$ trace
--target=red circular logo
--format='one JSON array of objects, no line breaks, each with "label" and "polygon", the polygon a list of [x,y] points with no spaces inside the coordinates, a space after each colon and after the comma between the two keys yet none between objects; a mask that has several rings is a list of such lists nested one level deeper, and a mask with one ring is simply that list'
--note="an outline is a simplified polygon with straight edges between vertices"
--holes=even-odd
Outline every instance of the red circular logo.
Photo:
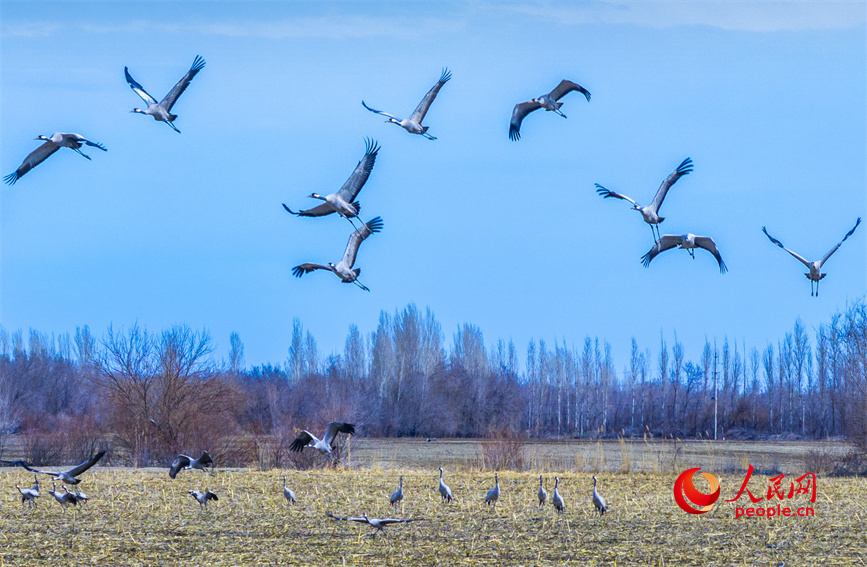
[{"label": "red circular logo", "polygon": [[[706,478],[710,486],[711,494],[705,494],[698,491],[693,484],[693,477],[695,473],[701,470],[701,467],[685,470],[676,480],[674,486],[674,498],[678,505],[685,511],[691,514],[702,514],[711,510],[714,504],[718,499],[720,495],[720,487],[718,479],[714,476],[708,473],[703,472],[699,473]],[[687,499],[693,504],[700,508],[695,508],[687,503]]]}]

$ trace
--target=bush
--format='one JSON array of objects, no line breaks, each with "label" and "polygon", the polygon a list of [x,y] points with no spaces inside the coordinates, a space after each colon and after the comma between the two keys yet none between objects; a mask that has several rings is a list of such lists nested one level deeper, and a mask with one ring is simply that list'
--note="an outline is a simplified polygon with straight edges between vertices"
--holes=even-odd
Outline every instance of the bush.
[{"label": "bush", "polygon": [[524,451],[525,437],[510,430],[500,430],[489,434],[482,441],[483,465],[486,470],[502,470],[506,469],[519,471],[524,469]]}]

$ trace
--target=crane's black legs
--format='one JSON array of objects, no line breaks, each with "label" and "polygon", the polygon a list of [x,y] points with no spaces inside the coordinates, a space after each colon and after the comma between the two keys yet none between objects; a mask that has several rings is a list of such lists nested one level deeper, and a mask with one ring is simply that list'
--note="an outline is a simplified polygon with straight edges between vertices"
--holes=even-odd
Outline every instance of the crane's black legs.
[{"label": "crane's black legs", "polygon": [[83,153],[80,149],[76,148],[72,148],[72,149],[83,157],[89,160],[91,160],[91,158],[87,155]]}]

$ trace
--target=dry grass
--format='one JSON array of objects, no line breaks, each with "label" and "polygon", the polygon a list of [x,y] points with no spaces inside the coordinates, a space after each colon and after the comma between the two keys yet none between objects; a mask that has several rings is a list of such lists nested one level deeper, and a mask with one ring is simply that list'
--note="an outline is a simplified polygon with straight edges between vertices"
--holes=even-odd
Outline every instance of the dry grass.
[{"label": "dry grass", "polygon": [[[303,471],[219,471],[215,474],[185,472],[172,482],[163,469],[114,469],[98,467],[84,475],[81,487],[92,499],[85,507],[62,511],[42,483],[43,495],[36,509],[23,508],[14,485],[30,486],[33,476],[20,469],[0,469],[0,565],[317,565],[395,565],[400,566],[457,565],[867,565],[867,537],[863,528],[867,513],[867,478],[819,478],[814,518],[734,519],[734,503],[723,503],[704,516],[690,516],[679,509],[671,497],[675,474],[668,472],[605,472],[609,469],[583,470],[595,464],[613,468],[629,462],[634,470],[656,461],[656,449],[614,443],[572,445],[571,458],[561,470],[549,468],[559,460],[542,457],[533,472],[500,472],[501,494],[496,510],[484,507],[484,494],[493,484],[493,473],[481,472],[477,442],[391,442],[401,459],[416,455],[411,467],[382,469],[372,461],[392,462],[396,458],[384,444],[355,440],[349,454],[353,468]],[[328,520],[328,513],[419,518],[424,521],[389,528],[389,537],[371,537],[372,527]],[[557,472],[568,511],[559,517],[550,506],[537,508],[538,468],[544,469],[549,493]],[[678,467],[701,466],[720,477],[724,498],[734,497],[744,473],[727,474],[708,463],[692,464],[689,450],[679,452]],[[740,466],[740,452],[768,454],[778,444],[741,444],[731,457],[718,450],[718,465],[732,459]],[[595,517],[590,500],[593,473],[600,477],[600,490],[611,508],[603,518]],[[216,491],[221,499],[202,511],[186,490],[208,488]],[[446,469],[445,479],[456,497],[451,505],[442,504],[436,489],[439,463]],[[390,508],[387,497],[396,489],[398,475],[404,475],[405,502],[397,511]],[[298,504],[290,509],[281,494],[283,473],[298,497]],[[750,484],[755,494],[766,488],[768,476],[754,474]],[[560,452],[560,443],[538,444],[536,451]],[[805,473],[802,459],[789,473]],[[443,460],[452,455],[457,465]]]},{"label": "dry grass", "polygon": [[[725,503],[702,517],[689,516],[676,507],[670,494],[675,475],[634,473],[601,476],[600,490],[610,503],[610,512],[603,519],[593,516],[590,474],[560,473],[567,512],[559,517],[549,506],[541,510],[536,506],[537,474],[500,472],[502,494],[496,511],[484,507],[483,496],[492,485],[491,473],[445,472],[456,499],[450,506],[440,503],[436,471],[327,470],[285,473],[300,502],[290,509],[281,495],[281,472],[220,471],[214,475],[185,472],[172,482],[162,470],[97,470],[87,474],[82,487],[92,498],[84,508],[62,511],[46,492],[35,510],[22,507],[13,486],[33,479],[25,471],[0,471],[0,483],[4,488],[0,526],[0,562],[4,565],[58,565],[62,564],[161,565],[187,563],[202,565],[768,565],[863,565],[867,558],[867,543],[862,526],[867,514],[867,482],[863,479],[820,479],[815,518],[735,519],[733,504]],[[400,516],[426,520],[391,528],[389,537],[371,537],[371,527],[327,520],[328,510],[343,515]],[[185,490],[210,487],[221,499],[203,511]],[[400,473],[404,476],[406,498],[401,508],[393,512],[387,502]],[[721,475],[724,492],[738,490],[742,475]],[[767,477],[754,477],[750,485],[765,486]]]}]

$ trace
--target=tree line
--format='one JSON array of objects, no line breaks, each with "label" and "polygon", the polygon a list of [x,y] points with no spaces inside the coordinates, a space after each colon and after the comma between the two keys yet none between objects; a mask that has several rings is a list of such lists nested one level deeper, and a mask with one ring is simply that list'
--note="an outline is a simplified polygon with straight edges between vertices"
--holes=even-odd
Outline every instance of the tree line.
[{"label": "tree line", "polygon": [[277,462],[298,428],[320,426],[334,418],[357,423],[365,436],[481,437],[506,431],[532,437],[582,437],[645,436],[693,438],[742,438],[778,436],[817,439],[833,437],[867,438],[867,305],[862,298],[810,334],[799,319],[778,341],[756,348],[733,339],[707,340],[698,359],[688,359],[678,339],[642,348],[633,337],[626,367],[616,368],[609,342],[589,335],[580,347],[532,340],[521,355],[511,341],[486,344],[481,329],[469,323],[459,327],[448,342],[433,313],[412,304],[392,314],[381,312],[376,330],[366,336],[351,324],[341,353],[322,355],[312,334],[295,319],[284,362],[246,367],[241,337],[231,334],[229,352],[220,357],[208,332],[180,325],[155,333],[135,325],[127,329],[110,328],[98,338],[86,326],[69,335],[0,330],[0,455],[14,435],[28,458],[45,462],[79,458],[111,437],[116,459],[140,465],[164,463],[179,451],[218,450],[226,460],[244,461],[269,450]]}]

